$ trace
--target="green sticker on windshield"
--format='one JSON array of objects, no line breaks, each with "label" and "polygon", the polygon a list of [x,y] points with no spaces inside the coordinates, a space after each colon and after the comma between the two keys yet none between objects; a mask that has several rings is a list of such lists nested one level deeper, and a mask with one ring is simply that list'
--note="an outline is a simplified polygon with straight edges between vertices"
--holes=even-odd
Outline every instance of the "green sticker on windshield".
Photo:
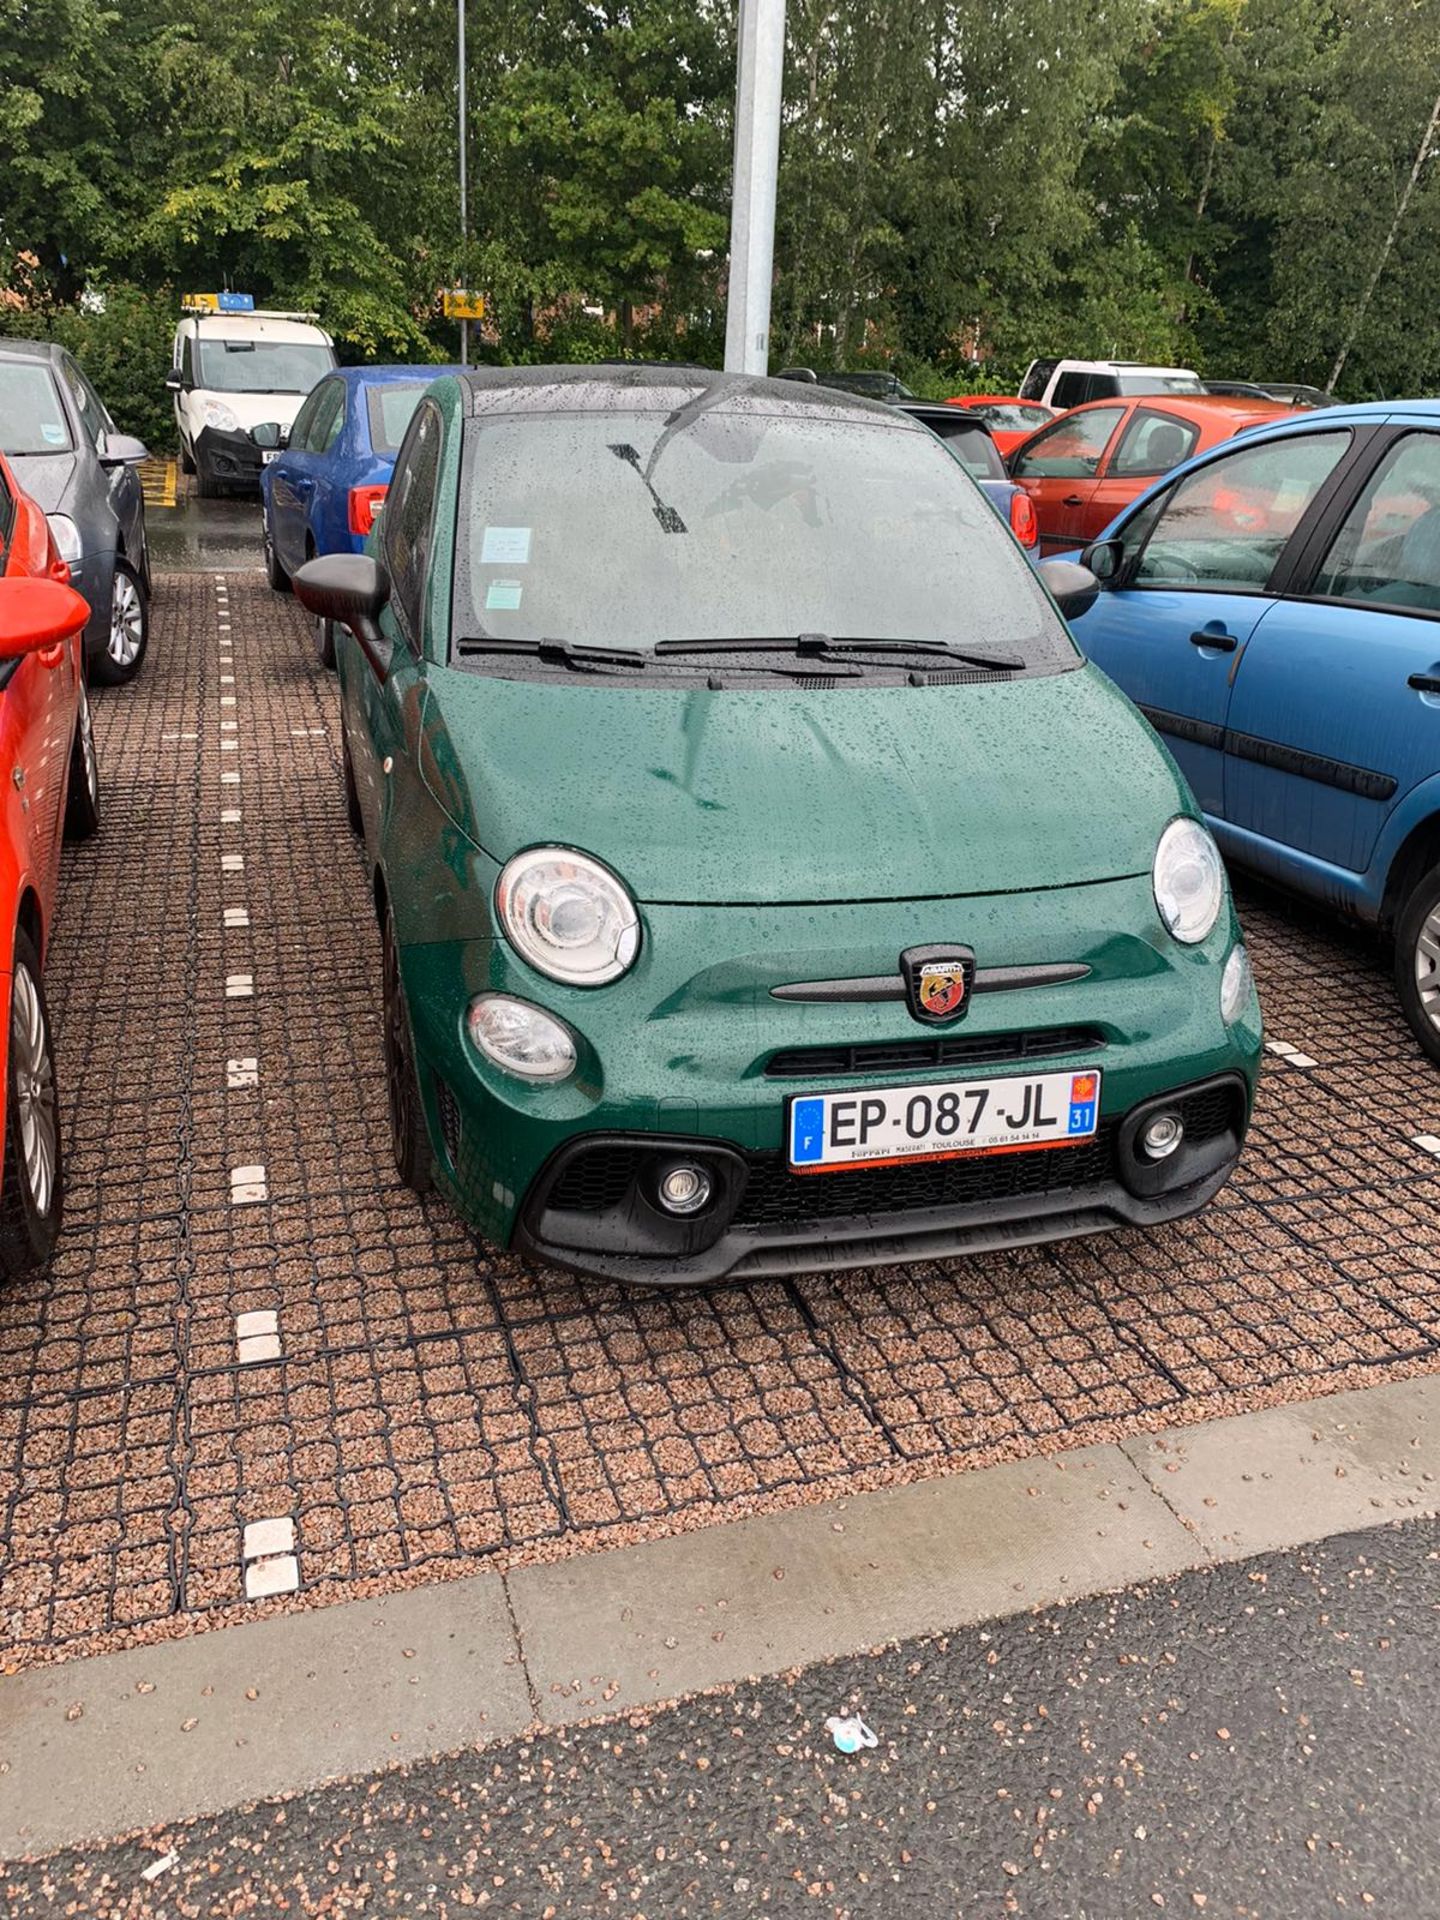
[{"label": "green sticker on windshield", "polygon": [[486,610],[518,610],[521,604],[522,586],[521,582],[496,579],[489,582],[485,603]]}]

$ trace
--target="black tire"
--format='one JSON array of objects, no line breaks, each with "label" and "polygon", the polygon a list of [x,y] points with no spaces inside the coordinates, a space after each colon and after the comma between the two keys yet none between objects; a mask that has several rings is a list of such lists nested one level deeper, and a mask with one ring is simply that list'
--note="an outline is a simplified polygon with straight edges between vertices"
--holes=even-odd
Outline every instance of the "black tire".
[{"label": "black tire", "polygon": [[100,790],[98,762],[87,685],[82,678],[70,759],[64,831],[67,839],[79,841],[91,838],[98,832],[100,824]]},{"label": "black tire", "polygon": [[95,683],[113,686],[128,684],[139,672],[148,649],[149,629],[149,599],[143,581],[127,560],[117,557],[112,582],[110,632],[105,645],[90,663],[90,676]]},{"label": "black tire", "polygon": [[196,464],[194,458],[188,450],[182,437],[180,444],[179,458],[181,471],[185,476],[193,476],[196,472]]},{"label": "black tire", "polygon": [[1426,872],[1413,888],[1396,922],[1394,959],[1396,987],[1403,1012],[1419,1044],[1431,1059],[1440,1064],[1440,866]]},{"label": "black tire", "polygon": [[419,1091],[409,1017],[400,976],[393,918],[387,906],[382,934],[383,1025],[387,1089],[393,1150],[399,1178],[416,1194],[426,1194],[432,1187],[433,1157]]},{"label": "black tire", "polygon": [[342,775],[348,824],[356,834],[363,837],[364,823],[347,735],[342,714],[341,723],[342,757]]},{"label": "black tire", "polygon": [[313,621],[314,638],[318,663],[325,670],[334,671],[336,666],[335,639],[334,623],[331,619],[314,616]]},{"label": "black tire", "polygon": [[262,538],[264,565],[268,585],[278,593],[286,594],[292,591],[290,578],[279,561],[274,548],[267,511],[262,511]]},{"label": "black tire", "polygon": [[32,940],[17,928],[9,996],[4,1012],[10,1031],[5,1090],[5,1139],[0,1191],[0,1276],[11,1280],[33,1272],[49,1260],[58,1238],[63,1213],[64,1181],[52,1038],[38,960]]},{"label": "black tire", "polygon": [[221,488],[219,484],[198,460],[196,466],[196,492],[201,499],[212,499],[220,496]]}]

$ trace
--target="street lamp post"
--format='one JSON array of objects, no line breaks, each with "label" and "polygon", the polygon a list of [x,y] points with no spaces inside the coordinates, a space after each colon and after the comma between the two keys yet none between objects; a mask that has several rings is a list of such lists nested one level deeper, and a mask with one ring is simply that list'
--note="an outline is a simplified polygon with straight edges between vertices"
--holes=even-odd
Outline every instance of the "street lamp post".
[{"label": "street lamp post", "polygon": [[740,0],[732,200],[732,220],[727,306],[725,366],[728,371],[763,374],[768,371],[772,273],[785,36],[785,0]]}]

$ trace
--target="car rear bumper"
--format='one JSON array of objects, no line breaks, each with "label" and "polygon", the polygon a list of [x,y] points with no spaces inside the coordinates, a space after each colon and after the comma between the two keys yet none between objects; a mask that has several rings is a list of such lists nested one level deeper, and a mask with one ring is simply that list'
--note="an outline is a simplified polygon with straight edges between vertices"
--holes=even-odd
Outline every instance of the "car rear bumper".
[{"label": "car rear bumper", "polygon": [[[1249,1087],[1241,1074],[1224,1074],[1140,1102],[1118,1121],[1108,1121],[1093,1140],[1034,1153],[978,1155],[823,1175],[796,1175],[778,1155],[746,1155],[728,1142],[708,1139],[599,1135],[569,1142],[542,1170],[521,1208],[514,1244],[537,1259],[590,1276],[648,1286],[682,1286],[970,1255],[1136,1226],[1149,1227],[1193,1213],[1214,1197],[1237,1163],[1248,1121]],[[682,1219],[664,1214],[653,1198],[657,1170],[680,1158],[711,1172],[718,1198],[705,1215]],[[1175,1106],[1186,1119],[1186,1140],[1169,1161],[1147,1162],[1136,1146],[1140,1129],[1153,1111]]]},{"label": "car rear bumper", "polygon": [[219,430],[206,426],[197,437],[194,446],[194,456],[198,470],[209,484],[259,490],[262,455],[261,449],[244,430]]}]

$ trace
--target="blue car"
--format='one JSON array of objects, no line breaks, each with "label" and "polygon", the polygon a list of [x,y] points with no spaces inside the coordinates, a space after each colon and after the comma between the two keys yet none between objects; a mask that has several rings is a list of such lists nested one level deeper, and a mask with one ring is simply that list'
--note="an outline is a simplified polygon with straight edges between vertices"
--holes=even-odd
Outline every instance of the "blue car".
[{"label": "blue car", "polygon": [[1255,430],[1178,468],[1129,507],[1082,556],[1104,589],[1074,627],[1081,648],[1136,702],[1170,747],[1230,861],[1381,931],[1393,943],[1396,985],[1404,1011],[1423,1050],[1440,1062],[1440,401],[1410,401],[1325,409]]},{"label": "blue car", "polygon": [[[438,365],[340,368],[319,382],[303,403],[284,445],[280,428],[256,427],[252,435],[262,447],[262,518],[265,568],[271,588],[287,593],[291,575],[310,558],[332,552],[360,552],[383,505],[397,452],[422,393],[434,378],[460,369]],[[324,666],[334,667],[334,634],[330,621],[315,622],[317,655]]]},{"label": "blue car", "polygon": [[988,425],[975,413],[939,403],[899,400],[894,408],[921,421],[945,443],[948,450],[977,482],[1034,565],[1040,561],[1039,523],[1029,494],[1011,480]]}]

